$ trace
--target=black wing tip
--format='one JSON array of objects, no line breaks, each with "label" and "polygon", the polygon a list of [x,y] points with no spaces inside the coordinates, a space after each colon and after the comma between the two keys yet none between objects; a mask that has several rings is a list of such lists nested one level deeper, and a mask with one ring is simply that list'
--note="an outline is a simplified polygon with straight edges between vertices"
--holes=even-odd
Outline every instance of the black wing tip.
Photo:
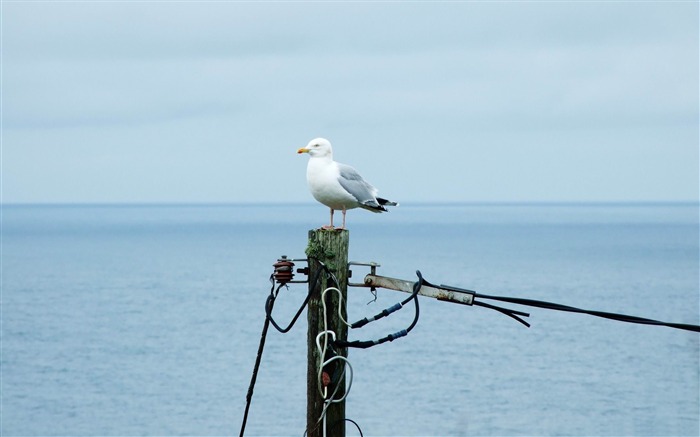
[{"label": "black wing tip", "polygon": [[394,202],[383,198],[377,198],[377,202],[378,202],[380,206],[399,206],[399,204],[398,202]]},{"label": "black wing tip", "polygon": [[372,200],[368,200],[363,202],[360,202],[359,206],[364,209],[377,213],[386,212],[390,211],[384,206],[397,206],[400,204],[381,198],[376,198],[376,201]]},{"label": "black wing tip", "polygon": [[366,202],[360,203],[360,207],[375,213],[388,212],[388,210],[384,207],[383,206],[372,201],[368,201]]}]

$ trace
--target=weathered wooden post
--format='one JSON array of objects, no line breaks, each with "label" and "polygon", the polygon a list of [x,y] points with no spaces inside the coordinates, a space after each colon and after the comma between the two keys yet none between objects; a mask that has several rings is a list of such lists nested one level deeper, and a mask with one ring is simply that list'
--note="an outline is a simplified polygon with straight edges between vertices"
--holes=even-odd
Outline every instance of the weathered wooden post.
[{"label": "weathered wooden post", "polygon": [[[306,253],[308,257],[310,297],[308,305],[308,325],[307,340],[308,344],[307,385],[307,436],[312,437],[323,436],[322,422],[319,422],[324,408],[324,400],[320,393],[323,388],[319,389],[318,372],[322,359],[316,345],[316,339],[319,333],[324,331],[324,314],[321,299],[322,292],[329,287],[337,287],[343,296],[340,308],[343,318],[347,319],[346,299],[347,295],[349,230],[327,230],[319,229],[309,231],[309,238]],[[339,297],[337,292],[331,291],[325,294],[326,303],[327,329],[335,332],[337,340],[347,340],[347,327],[339,317]],[[327,436],[345,436],[345,401],[332,403],[326,411]],[[345,393],[345,379],[343,375],[343,360],[335,360],[324,370],[330,378],[328,389],[328,396],[339,386],[335,399],[341,399]],[[329,269],[337,280],[337,285],[329,278],[319,261]],[[335,349],[336,354],[347,358],[347,348]],[[327,355],[323,361],[331,357]]]}]

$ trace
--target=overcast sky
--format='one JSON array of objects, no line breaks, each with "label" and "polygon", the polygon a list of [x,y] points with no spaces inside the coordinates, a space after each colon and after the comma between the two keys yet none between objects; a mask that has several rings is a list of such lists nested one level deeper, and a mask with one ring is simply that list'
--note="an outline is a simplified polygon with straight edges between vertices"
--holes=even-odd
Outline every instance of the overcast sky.
[{"label": "overcast sky", "polygon": [[461,3],[173,2],[2,2],[2,202],[312,202],[304,177],[308,157],[295,151],[320,135],[333,143],[336,160],[355,166],[387,198],[404,203],[434,201],[697,201],[699,182],[698,2],[465,2]]}]

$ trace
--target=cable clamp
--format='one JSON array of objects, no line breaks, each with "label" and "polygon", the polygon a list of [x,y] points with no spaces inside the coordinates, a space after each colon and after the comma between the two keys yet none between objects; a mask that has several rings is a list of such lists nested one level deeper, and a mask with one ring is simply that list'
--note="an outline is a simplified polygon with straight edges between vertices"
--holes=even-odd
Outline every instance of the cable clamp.
[{"label": "cable clamp", "polygon": [[[379,263],[373,262],[354,262],[350,261],[352,262],[348,262],[348,279],[352,277],[352,270],[350,270],[350,266],[354,265],[370,267],[370,275],[376,275],[376,268],[381,266]],[[365,282],[359,283],[354,283],[348,282],[348,286],[359,287],[369,287]],[[372,291],[376,290],[372,286]]]}]

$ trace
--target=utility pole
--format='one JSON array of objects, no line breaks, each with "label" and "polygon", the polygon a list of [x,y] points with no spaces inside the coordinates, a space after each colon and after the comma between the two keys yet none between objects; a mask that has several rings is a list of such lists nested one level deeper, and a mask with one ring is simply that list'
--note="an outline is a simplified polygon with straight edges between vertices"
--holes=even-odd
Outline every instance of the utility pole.
[{"label": "utility pole", "polygon": [[[324,312],[321,300],[322,292],[329,287],[337,287],[342,295],[342,303],[337,292],[331,290],[325,294],[326,312],[326,329],[334,332],[338,340],[347,340],[347,327],[340,318],[340,314],[347,321],[347,310],[346,305],[347,297],[349,230],[330,230],[318,229],[309,231],[308,245],[306,251],[308,257],[310,298],[308,304],[307,359],[307,436],[312,437],[324,436],[323,421],[318,422],[323,413],[325,400],[321,394],[324,390],[323,379],[327,384],[327,397],[335,392],[334,399],[342,399],[346,393],[344,360],[335,360],[324,367],[320,388],[318,374],[320,364],[336,355],[347,357],[347,348],[331,348],[332,338],[328,338],[328,349],[325,357],[321,357],[317,347],[317,336],[324,331]],[[326,436],[345,436],[345,400],[329,405],[325,414]],[[329,278],[323,265],[335,276],[337,284]],[[321,345],[325,340],[321,336]]]},{"label": "utility pole", "polygon": [[[345,436],[345,422],[346,370],[352,383],[352,370],[347,361],[347,348],[335,346],[339,343],[350,347],[365,348],[393,341],[408,334],[416,324],[419,316],[418,295],[449,302],[492,309],[512,318],[526,326],[531,326],[522,317],[529,317],[529,313],[484,302],[489,300],[552,310],[585,314],[624,322],[669,327],[696,332],[700,332],[700,326],[687,324],[665,322],[628,315],[581,309],[555,303],[516,297],[486,295],[467,289],[445,285],[434,285],[424,279],[420,271],[416,271],[418,282],[376,275],[377,263],[348,263],[349,233],[346,229],[318,229],[309,231],[305,260],[290,260],[283,256],[275,264],[274,278],[281,288],[285,284],[308,282],[309,291],[307,305],[307,422],[305,435],[312,437],[330,436],[334,437]],[[407,328],[375,340],[347,342],[347,286],[358,287],[381,288],[404,292],[412,296],[370,317],[356,321],[352,326],[358,328],[387,316],[399,310],[412,300],[415,304],[415,319]],[[298,311],[287,329],[281,329],[271,317],[272,306],[277,293],[272,291],[266,303],[266,319],[247,397],[247,403],[240,434],[243,437],[251,399],[269,322],[282,332],[287,332],[302,313],[303,307]],[[348,283],[350,264],[370,267],[370,272],[361,283]],[[309,276],[305,281],[293,281],[293,261],[307,261],[308,268],[296,270]]]}]

